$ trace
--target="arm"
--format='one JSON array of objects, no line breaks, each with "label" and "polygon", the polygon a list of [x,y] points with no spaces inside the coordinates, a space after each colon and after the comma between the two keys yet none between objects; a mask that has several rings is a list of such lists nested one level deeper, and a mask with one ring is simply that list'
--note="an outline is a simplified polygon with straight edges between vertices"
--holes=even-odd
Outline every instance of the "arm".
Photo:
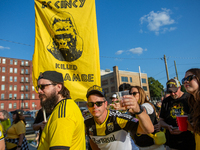
[{"label": "arm", "polygon": [[43,130],[47,122],[43,121],[42,122],[33,124],[33,128],[36,132],[37,131],[41,128]]},{"label": "arm", "polygon": [[[154,132],[154,127],[152,123],[148,114],[144,111],[141,112],[143,113],[138,114],[137,117],[139,120],[139,125],[137,131],[137,133],[146,134],[148,134]],[[126,107],[125,108],[130,110],[128,111],[132,113],[136,113],[140,112],[140,106],[138,104],[136,99],[131,95],[126,95],[122,97],[124,98],[123,99],[121,103],[122,103],[122,107]]]},{"label": "arm", "polygon": [[90,139],[89,138],[89,143],[92,149],[93,150],[100,150],[98,147],[96,143],[95,143]]},{"label": "arm", "polygon": [[0,150],[5,150],[5,142],[3,138],[1,141],[0,139]]},{"label": "arm", "polygon": [[[25,135],[24,134],[20,134],[19,137],[19,139],[18,146],[21,146],[23,141],[23,139]],[[21,150],[21,147],[16,147],[18,148],[15,150]]]}]

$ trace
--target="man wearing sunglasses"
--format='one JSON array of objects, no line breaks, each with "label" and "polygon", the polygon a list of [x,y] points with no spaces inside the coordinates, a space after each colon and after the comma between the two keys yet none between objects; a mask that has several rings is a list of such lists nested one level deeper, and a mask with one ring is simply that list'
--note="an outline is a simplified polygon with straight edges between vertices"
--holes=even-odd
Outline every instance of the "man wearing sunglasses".
[{"label": "man wearing sunglasses", "polygon": [[188,100],[189,94],[181,91],[181,86],[179,81],[175,78],[174,79],[170,79],[166,84],[167,88],[167,92],[171,94],[163,100],[161,108],[160,117],[160,121],[161,127],[165,128],[166,130],[166,137],[167,141],[166,143],[167,147],[166,150],[189,150],[193,150],[195,149],[195,145],[194,136],[190,131],[187,131],[183,132],[178,129],[178,126],[176,120],[176,116],[185,115],[189,115],[190,111],[188,104]]},{"label": "man wearing sunglasses", "polygon": [[129,133],[133,134],[137,132],[137,133],[146,134],[153,132],[154,128],[148,115],[144,112],[142,107],[139,106],[135,98],[131,95],[125,95],[122,104],[125,107],[135,113],[138,119],[135,118],[130,115],[120,113],[119,111],[111,110],[107,110],[107,102],[105,96],[104,90],[99,86],[95,85],[88,89],[86,97],[87,97],[87,105],[91,115],[86,118],[85,121],[86,133],[89,137],[90,145],[93,149],[102,149],[106,150],[108,149],[119,150],[123,149],[126,150],[130,150],[134,149],[134,148],[131,142],[131,138]]},{"label": "man wearing sunglasses", "polygon": [[41,102],[41,106],[48,112],[52,111],[52,112],[42,132],[39,145],[37,150],[77,150],[75,149],[86,150],[85,136],[84,121],[83,117],[79,108],[74,101],[70,97],[70,93],[64,85],[63,77],[61,73],[54,71],[46,71],[40,75],[38,79],[38,85],[36,89],[38,90],[39,96]]}]

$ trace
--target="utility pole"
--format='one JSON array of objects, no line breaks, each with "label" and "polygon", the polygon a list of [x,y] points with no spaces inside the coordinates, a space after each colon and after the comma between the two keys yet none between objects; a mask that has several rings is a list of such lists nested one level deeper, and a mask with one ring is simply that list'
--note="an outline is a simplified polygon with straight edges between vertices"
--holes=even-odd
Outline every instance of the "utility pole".
[{"label": "utility pole", "polygon": [[168,69],[167,65],[166,56],[164,54],[164,58],[166,70],[167,78],[167,82],[169,79]]},{"label": "utility pole", "polygon": [[177,80],[179,81],[178,77],[178,73],[176,65],[176,61],[174,61],[175,70],[176,72]]}]

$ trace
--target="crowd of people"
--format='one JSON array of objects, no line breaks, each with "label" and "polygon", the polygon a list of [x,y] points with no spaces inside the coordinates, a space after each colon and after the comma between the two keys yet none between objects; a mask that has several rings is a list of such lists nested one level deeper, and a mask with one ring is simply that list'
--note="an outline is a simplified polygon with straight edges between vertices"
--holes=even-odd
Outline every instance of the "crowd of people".
[{"label": "crowd of people", "polygon": [[[200,69],[194,68],[186,71],[185,76],[182,80],[182,84],[185,88],[187,92],[181,91],[181,83],[175,78],[168,80],[166,84],[168,94],[162,101],[157,103],[156,106],[151,103],[147,97],[144,90],[139,86],[132,86],[123,84],[119,87],[119,91],[128,91],[128,95],[123,95],[123,99],[119,99],[117,92],[111,96],[112,104],[108,104],[104,90],[99,85],[94,85],[88,89],[86,94],[88,111],[84,117],[79,108],[70,95],[70,91],[64,85],[63,77],[61,73],[54,71],[46,71],[38,77],[38,84],[36,89],[39,95],[41,108],[37,114],[33,127],[34,131],[39,131],[38,137],[39,141],[37,150],[69,150],[86,149],[86,143],[85,136],[89,138],[89,145],[88,150],[107,150],[119,150],[123,149],[130,150],[193,150],[200,150],[200,76]],[[25,127],[26,123],[21,110],[16,110],[12,112],[13,121],[11,126],[8,112],[4,111],[0,111],[0,150],[14,150],[29,150],[25,136],[26,131]],[[180,131],[175,117],[188,115],[187,126],[187,131]]]}]

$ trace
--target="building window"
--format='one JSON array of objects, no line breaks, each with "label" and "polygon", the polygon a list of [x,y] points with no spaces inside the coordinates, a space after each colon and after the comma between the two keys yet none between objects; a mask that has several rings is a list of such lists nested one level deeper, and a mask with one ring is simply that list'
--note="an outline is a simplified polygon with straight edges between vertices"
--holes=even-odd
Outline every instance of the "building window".
[{"label": "building window", "polygon": [[1,94],[1,99],[4,99],[4,94]]},{"label": "building window", "polygon": [[130,81],[132,84],[132,77],[130,77]]},{"label": "building window", "polygon": [[28,103],[26,101],[25,105],[25,108],[28,108]]},{"label": "building window", "polygon": [[21,66],[24,66],[24,61],[21,61]]},{"label": "building window", "polygon": [[25,99],[28,99],[28,94],[25,94]]},{"label": "building window", "polygon": [[10,82],[13,82],[13,78],[14,77],[10,76]]},{"label": "building window", "polygon": [[24,77],[21,77],[21,82],[24,82]]},{"label": "building window", "polygon": [[115,92],[115,86],[113,86],[112,85],[111,90],[112,93]]},{"label": "building window", "polygon": [[1,57],[0,59],[0,64],[1,62]]},{"label": "building window", "polygon": [[10,68],[10,73],[13,73],[13,68]]},{"label": "building window", "polygon": [[13,60],[11,58],[10,62],[11,66],[13,64]]},{"label": "building window", "polygon": [[35,89],[33,85],[32,87],[32,91],[36,90]]},{"label": "building window", "polygon": [[14,91],[17,91],[17,85],[14,85]]},{"label": "building window", "polygon": [[114,78],[110,78],[110,84],[114,84]]},{"label": "building window", "polygon": [[27,92],[28,90],[28,86],[26,84],[25,89]]},{"label": "building window", "polygon": [[21,94],[21,99],[24,99],[24,94]]},{"label": "building window", "polygon": [[108,85],[108,80],[103,80],[102,82],[102,86],[107,85]]},{"label": "building window", "polygon": [[2,60],[2,64],[6,64],[6,59],[4,57]]},{"label": "building window", "polygon": [[17,73],[17,68],[14,68],[14,73]]},{"label": "building window", "polygon": [[2,72],[5,72],[5,67],[2,67]]},{"label": "building window", "polygon": [[28,74],[28,69],[26,69],[25,72],[25,74]]},{"label": "building window", "polygon": [[21,103],[21,108],[24,108],[24,103]]},{"label": "building window", "polygon": [[128,77],[123,77],[122,75],[121,80],[123,82],[128,82]]},{"label": "building window", "polygon": [[5,81],[5,76],[2,76],[2,81]]},{"label": "building window", "polygon": [[32,99],[35,99],[35,94],[32,94]]},{"label": "building window", "polygon": [[35,106],[35,102],[32,102],[32,108],[34,108],[35,110],[36,104]]},{"label": "building window", "polygon": [[109,93],[109,89],[107,88],[105,88],[104,91],[105,93]]},{"label": "building window", "polygon": [[28,77],[27,78],[26,76],[25,81],[28,82]]},{"label": "building window", "polygon": [[17,104],[15,102],[13,105],[13,108],[17,108]]},{"label": "building window", "polygon": [[14,94],[14,99],[17,99],[17,94]]},{"label": "building window", "polygon": [[12,85],[9,85],[9,91],[12,91]]},{"label": "building window", "polygon": [[12,103],[9,103],[9,109],[12,109]]},{"label": "building window", "polygon": [[24,91],[24,87],[25,86],[21,85],[21,91]]},{"label": "building window", "polygon": [[21,69],[21,74],[24,74],[24,69]]},{"label": "building window", "polygon": [[17,60],[14,60],[14,65],[17,65]]},{"label": "building window", "polygon": [[146,79],[144,78],[142,78],[142,83],[146,83]]},{"label": "building window", "polygon": [[5,89],[5,85],[1,85],[1,90],[4,91]]},{"label": "building window", "polygon": [[28,66],[28,61],[27,62],[26,60],[25,65]]},{"label": "building window", "polygon": [[1,103],[1,109],[4,109],[4,103]]},{"label": "building window", "polygon": [[147,86],[143,86],[144,91],[147,91]]},{"label": "building window", "polygon": [[9,99],[12,99],[12,94],[9,94]]},{"label": "building window", "polygon": [[17,77],[15,75],[14,79],[14,82],[17,82]]}]

